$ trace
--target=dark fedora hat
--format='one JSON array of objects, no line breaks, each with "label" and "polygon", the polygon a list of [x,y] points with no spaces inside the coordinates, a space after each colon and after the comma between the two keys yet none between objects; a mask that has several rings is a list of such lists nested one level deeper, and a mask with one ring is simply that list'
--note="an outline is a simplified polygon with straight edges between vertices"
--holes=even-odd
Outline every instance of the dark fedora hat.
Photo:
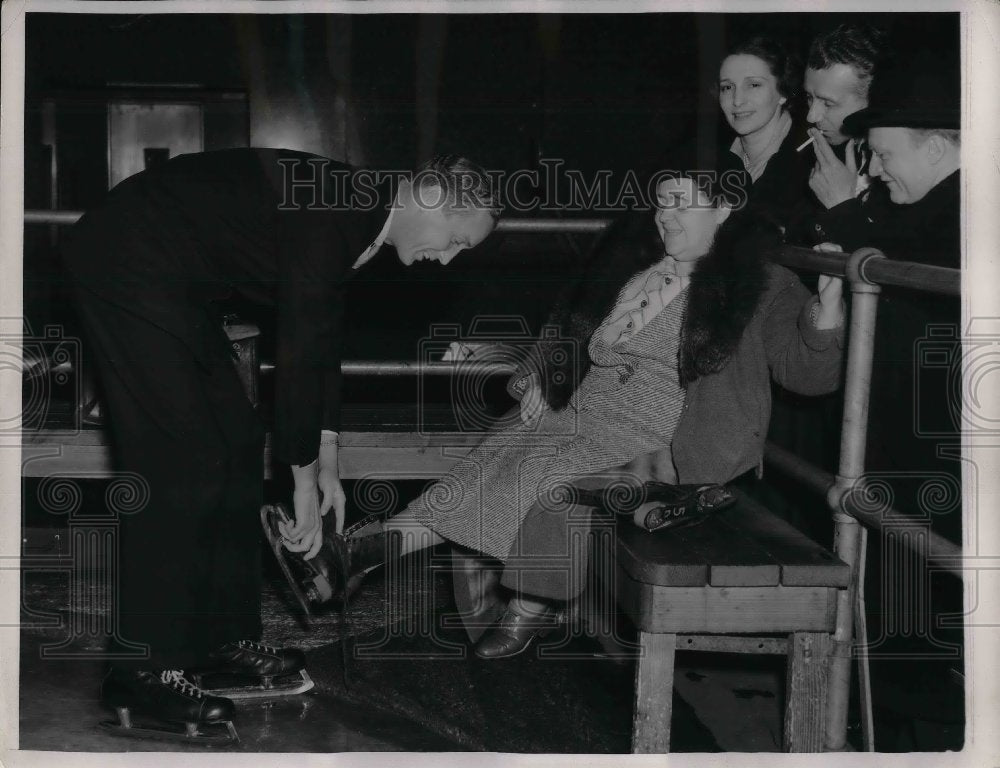
[{"label": "dark fedora hat", "polygon": [[857,136],[874,127],[897,127],[959,129],[961,122],[960,104],[961,78],[956,55],[923,53],[915,57],[897,57],[881,63],[875,70],[869,93],[869,107],[846,117],[843,124],[845,133]]}]

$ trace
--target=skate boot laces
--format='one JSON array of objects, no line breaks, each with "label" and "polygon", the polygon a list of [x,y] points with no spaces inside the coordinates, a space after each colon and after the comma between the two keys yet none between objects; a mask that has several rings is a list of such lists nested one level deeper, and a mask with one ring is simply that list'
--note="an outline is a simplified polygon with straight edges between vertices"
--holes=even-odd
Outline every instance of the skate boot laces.
[{"label": "skate boot laces", "polygon": [[160,673],[160,679],[163,684],[171,686],[182,694],[192,696],[196,698],[203,698],[205,694],[203,690],[186,679],[183,670],[165,670]]},{"label": "skate boot laces", "polygon": [[261,653],[277,655],[278,648],[275,647],[249,640],[241,640],[236,644],[239,648]]}]

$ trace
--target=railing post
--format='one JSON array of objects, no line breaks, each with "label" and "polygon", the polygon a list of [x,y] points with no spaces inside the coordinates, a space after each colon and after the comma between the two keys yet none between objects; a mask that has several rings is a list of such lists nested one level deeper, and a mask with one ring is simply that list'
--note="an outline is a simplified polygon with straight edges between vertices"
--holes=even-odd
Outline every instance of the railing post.
[{"label": "railing post", "polygon": [[827,499],[832,509],[835,526],[834,549],[839,558],[850,566],[851,576],[849,587],[838,595],[836,625],[830,670],[827,710],[826,751],[842,751],[846,745],[847,720],[851,675],[851,661],[856,597],[863,584],[859,584],[860,565],[864,558],[859,521],[845,511],[844,501],[864,474],[870,388],[872,373],[876,319],[880,286],[868,281],[864,274],[865,263],[874,258],[885,258],[879,250],[867,248],[855,252],[848,260],[846,270],[852,297],[848,355],[845,386],[839,470],[835,484],[828,493]]}]

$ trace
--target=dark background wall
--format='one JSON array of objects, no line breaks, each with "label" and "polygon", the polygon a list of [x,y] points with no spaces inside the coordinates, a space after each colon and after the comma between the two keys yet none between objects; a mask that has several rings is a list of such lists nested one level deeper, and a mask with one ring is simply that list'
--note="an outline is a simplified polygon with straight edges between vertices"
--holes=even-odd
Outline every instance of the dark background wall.
[{"label": "dark background wall", "polygon": [[[958,55],[958,14],[688,14],[216,15],[212,14],[100,15],[30,13],[27,24],[26,198],[28,207],[47,207],[51,202],[40,105],[52,93],[98,92],[111,86],[188,87],[245,92],[248,105],[248,139],[254,146],[289,146],[380,168],[409,168],[436,152],[460,152],[498,170],[538,169],[540,158],[557,159],[588,177],[605,168],[619,180],[628,170],[648,168],[675,147],[694,140],[713,144],[729,135],[710,89],[726,44],[754,33],[776,35],[804,55],[815,32],[858,18],[885,25],[914,48],[931,45],[944,56]],[[520,313],[535,327],[558,285],[587,249],[588,237],[496,236],[446,269],[422,264],[404,272],[386,250],[353,289],[350,317],[356,328],[347,354],[356,357],[415,357],[419,339],[433,322],[469,322],[476,313]],[[56,207],[83,209],[95,202],[107,187],[106,106],[97,97],[63,110],[58,121],[60,165]],[[35,326],[59,317],[63,305],[54,253],[59,235],[39,226],[27,232],[25,260],[27,314]],[[588,211],[564,211],[556,215],[587,215]],[[402,333],[399,310],[408,318]],[[371,312],[374,303],[390,312]]]},{"label": "dark background wall", "polygon": [[679,138],[693,133],[699,110],[718,111],[708,90],[726,44],[751,34],[773,34],[804,54],[813,34],[843,21],[863,19],[889,27],[915,49],[930,44],[944,56],[955,54],[958,41],[958,14],[644,14],[264,15],[118,15],[28,14],[26,85],[29,100],[55,88],[90,88],[112,83],[185,84],[248,90],[252,104],[251,143],[264,144],[283,139],[341,159],[375,165],[408,167],[432,152],[461,151],[497,168],[528,168],[540,151],[582,169],[635,167]]},{"label": "dark background wall", "polygon": [[[959,56],[959,14],[722,14],[402,15],[89,15],[28,13],[26,47],[26,199],[28,208],[85,208],[97,201],[107,187],[106,106],[98,95],[79,100],[59,113],[59,189],[50,190],[41,103],[53,94],[98,93],[111,87],[163,88],[179,86],[246,94],[245,139],[255,146],[288,146],[378,168],[410,168],[433,153],[460,152],[498,170],[538,169],[541,158],[558,159],[586,176],[608,169],[619,179],[631,169],[645,169],[692,140],[713,146],[729,136],[710,88],[727,44],[756,33],[783,39],[804,55],[814,34],[851,19],[884,24],[908,50],[930,49],[942,57]],[[346,357],[415,359],[433,323],[460,323],[465,329],[477,314],[521,315],[531,330],[537,329],[557,288],[578,265],[590,242],[588,237],[496,235],[449,266],[419,265],[404,271],[387,248],[352,285]],[[25,241],[25,304],[27,318],[35,329],[54,321],[72,325],[57,266],[58,231],[28,226]],[[350,379],[346,399],[415,401],[414,382],[368,382]],[[802,525],[824,520],[812,497],[802,502]],[[959,541],[960,514],[934,524]],[[961,591],[949,581],[943,603],[959,610]],[[263,325],[266,356],[268,318],[251,316]],[[205,143],[233,141],[222,131]],[[567,210],[548,215],[586,215],[590,212]]]}]

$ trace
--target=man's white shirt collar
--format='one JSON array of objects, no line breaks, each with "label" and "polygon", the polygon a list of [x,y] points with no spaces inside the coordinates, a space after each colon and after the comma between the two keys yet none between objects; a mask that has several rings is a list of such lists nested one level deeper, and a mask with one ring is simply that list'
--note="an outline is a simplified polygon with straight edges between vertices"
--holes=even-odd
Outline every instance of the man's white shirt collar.
[{"label": "man's white shirt collar", "polygon": [[361,254],[352,267],[354,269],[358,269],[370,260],[378,251],[384,243],[388,235],[395,210],[395,206],[392,206],[384,225],[377,237],[369,247]]}]

